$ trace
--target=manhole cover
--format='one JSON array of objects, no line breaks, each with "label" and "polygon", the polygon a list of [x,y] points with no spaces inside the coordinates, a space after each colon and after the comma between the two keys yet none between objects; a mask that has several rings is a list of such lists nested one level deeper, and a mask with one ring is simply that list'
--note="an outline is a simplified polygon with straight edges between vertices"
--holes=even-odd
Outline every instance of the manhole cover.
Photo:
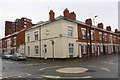
[{"label": "manhole cover", "polygon": [[69,68],[65,68],[57,69],[56,71],[60,73],[82,73],[87,71],[88,69],[80,67],[71,67]]}]

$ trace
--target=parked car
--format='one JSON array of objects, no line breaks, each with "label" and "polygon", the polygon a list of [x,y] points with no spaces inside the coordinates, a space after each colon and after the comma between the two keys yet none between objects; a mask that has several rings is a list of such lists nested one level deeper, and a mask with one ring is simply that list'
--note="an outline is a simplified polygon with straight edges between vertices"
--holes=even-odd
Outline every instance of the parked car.
[{"label": "parked car", "polygon": [[14,53],[11,58],[11,60],[26,60],[27,56],[23,53]]},{"label": "parked car", "polygon": [[2,53],[1,57],[3,58],[1,59],[10,59],[12,56],[12,54],[8,53]]}]

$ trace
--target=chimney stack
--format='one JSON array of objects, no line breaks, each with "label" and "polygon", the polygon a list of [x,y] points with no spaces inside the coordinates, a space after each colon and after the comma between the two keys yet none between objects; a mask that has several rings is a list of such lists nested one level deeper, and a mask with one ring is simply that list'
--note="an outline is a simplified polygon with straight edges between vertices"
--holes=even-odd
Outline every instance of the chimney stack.
[{"label": "chimney stack", "polygon": [[107,26],[106,29],[106,30],[111,31],[111,26]]},{"label": "chimney stack", "polygon": [[74,12],[70,12],[72,13],[69,13],[69,18],[72,19],[76,20],[76,14]]},{"label": "chimney stack", "polygon": [[103,23],[98,23],[97,27],[98,25],[98,27],[103,29]]},{"label": "chimney stack", "polygon": [[115,29],[115,33],[118,33],[118,29]]},{"label": "chimney stack", "polygon": [[52,11],[54,10],[50,10],[49,15],[49,20],[53,20],[55,15],[56,14]]},{"label": "chimney stack", "polygon": [[63,16],[69,18],[69,10],[66,8],[63,13],[65,15]]},{"label": "chimney stack", "polygon": [[90,19],[86,19],[85,23],[91,25],[92,25],[92,22],[91,17]]}]

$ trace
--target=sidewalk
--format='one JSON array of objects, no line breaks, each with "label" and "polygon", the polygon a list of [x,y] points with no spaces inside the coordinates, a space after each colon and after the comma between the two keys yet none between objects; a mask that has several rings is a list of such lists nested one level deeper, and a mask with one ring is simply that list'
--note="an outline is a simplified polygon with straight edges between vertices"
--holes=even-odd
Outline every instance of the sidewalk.
[{"label": "sidewalk", "polygon": [[36,63],[50,64],[72,64],[86,62],[91,61],[95,61],[95,60],[107,57],[110,57],[118,55],[119,54],[111,54],[109,55],[103,55],[96,57],[92,57],[82,58],[68,59],[53,59],[55,60],[51,59],[48,59],[44,60],[46,59],[32,58],[28,58],[27,61],[30,62],[28,61]]}]

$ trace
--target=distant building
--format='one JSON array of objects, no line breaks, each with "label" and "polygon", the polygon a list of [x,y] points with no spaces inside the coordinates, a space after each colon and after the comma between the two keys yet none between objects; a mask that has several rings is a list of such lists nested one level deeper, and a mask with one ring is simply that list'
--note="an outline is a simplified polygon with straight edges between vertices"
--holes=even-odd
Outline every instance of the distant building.
[{"label": "distant building", "polygon": [[23,17],[24,18],[18,19],[16,19],[15,22],[7,21],[5,23],[5,37],[1,39],[2,41],[2,52],[6,52],[11,53],[20,52],[21,48],[20,50],[22,44],[22,47],[25,43],[25,37],[24,39],[25,35],[25,30],[26,30],[34,25],[32,24],[31,19],[28,19]]}]

